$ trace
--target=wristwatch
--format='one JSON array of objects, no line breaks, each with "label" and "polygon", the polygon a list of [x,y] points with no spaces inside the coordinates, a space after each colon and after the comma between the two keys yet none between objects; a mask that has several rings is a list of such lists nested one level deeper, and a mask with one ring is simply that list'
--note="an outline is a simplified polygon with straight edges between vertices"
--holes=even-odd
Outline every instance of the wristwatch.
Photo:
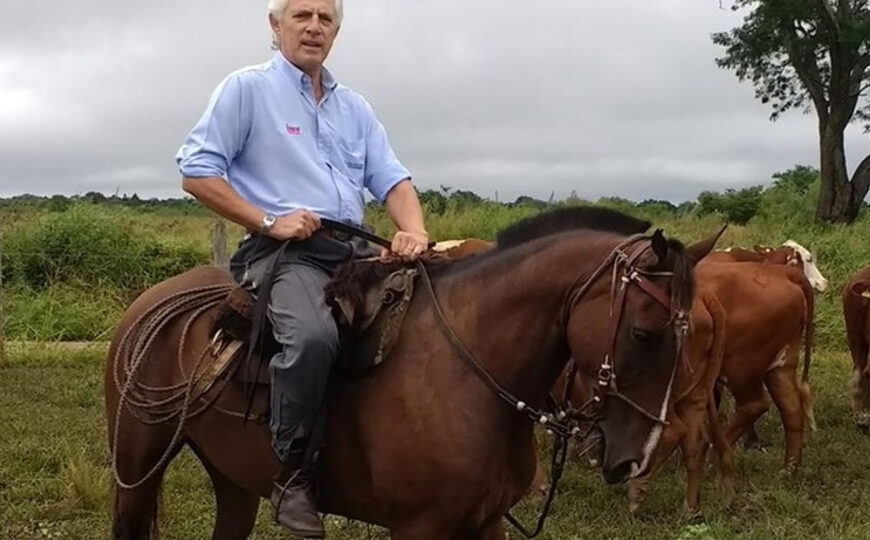
[{"label": "wristwatch", "polygon": [[260,234],[267,235],[275,224],[277,220],[277,218],[274,214],[270,213],[266,213],[262,220],[260,230]]}]

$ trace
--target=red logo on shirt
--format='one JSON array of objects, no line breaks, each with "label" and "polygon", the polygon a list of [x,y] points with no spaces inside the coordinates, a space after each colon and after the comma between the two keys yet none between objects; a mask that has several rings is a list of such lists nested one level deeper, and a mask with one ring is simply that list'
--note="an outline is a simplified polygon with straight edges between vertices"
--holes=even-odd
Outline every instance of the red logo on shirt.
[{"label": "red logo on shirt", "polygon": [[286,130],[288,134],[293,135],[300,135],[301,133],[301,127],[299,126],[293,126],[289,124],[286,124]]}]

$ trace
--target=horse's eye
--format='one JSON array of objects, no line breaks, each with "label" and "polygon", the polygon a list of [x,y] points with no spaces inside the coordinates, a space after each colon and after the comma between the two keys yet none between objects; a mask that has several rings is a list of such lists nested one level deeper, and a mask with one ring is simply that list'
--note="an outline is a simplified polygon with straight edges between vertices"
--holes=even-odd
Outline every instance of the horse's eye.
[{"label": "horse's eye", "polygon": [[633,340],[639,343],[644,344],[648,344],[654,341],[654,333],[641,329],[637,327],[631,327],[631,336]]}]

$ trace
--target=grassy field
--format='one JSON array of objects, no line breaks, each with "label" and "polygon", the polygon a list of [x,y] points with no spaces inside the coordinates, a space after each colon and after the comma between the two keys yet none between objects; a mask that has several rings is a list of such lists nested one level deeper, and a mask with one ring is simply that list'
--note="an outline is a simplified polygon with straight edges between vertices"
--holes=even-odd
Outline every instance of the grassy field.
[{"label": "grassy field", "polygon": [[[0,539],[101,538],[108,536],[110,492],[106,433],[100,381],[105,343],[83,348],[52,347],[42,341],[106,339],[127,302],[139,289],[191,265],[208,261],[212,218],[206,213],[144,212],[127,208],[73,205],[64,211],[0,211],[5,329],[10,339],[41,342],[33,347],[10,347],[8,363],[0,365]],[[682,516],[683,474],[673,462],[655,484],[645,509],[635,518],[628,513],[624,486],[608,487],[599,476],[574,463],[569,467],[544,538],[671,539],[870,539],[870,467],[865,466],[865,456],[870,455],[870,438],[852,426],[849,404],[850,361],[846,352],[839,293],[847,277],[870,262],[870,211],[850,227],[812,224],[812,198],[770,189],[758,214],[748,224],[731,226],[719,246],[777,245],[791,238],[811,248],[832,289],[817,299],[817,347],[812,374],[819,431],[809,440],[802,469],[790,476],[781,476],[782,436],[777,413],[770,411],[762,424],[762,435],[775,443],[768,453],[740,453],[737,498],[729,509],[718,503],[713,480],[709,477],[703,493],[704,522],[688,524]],[[208,478],[192,456],[185,452],[174,463],[167,477],[161,526],[165,539],[209,538],[214,515]],[[432,239],[491,238],[503,227],[538,210],[483,202],[470,207],[449,206],[426,216]],[[608,201],[604,203],[646,217],[674,237],[690,242],[717,231],[725,219],[719,214],[678,213]],[[377,528],[330,518],[331,539],[384,538]],[[285,538],[270,519],[264,503],[254,538]],[[373,210],[366,219],[386,236],[393,229],[384,212]],[[532,523],[536,501],[521,504],[520,514]],[[230,228],[230,249],[241,234],[240,228]]]},{"label": "grassy field", "polygon": [[[673,462],[654,485],[648,504],[636,518],[628,514],[624,486],[608,487],[598,474],[585,470],[579,462],[570,464],[544,538],[555,539],[607,538],[612,539],[870,539],[870,474],[865,458],[870,452],[870,439],[851,425],[848,402],[850,361],[843,349],[817,353],[812,374],[819,430],[808,442],[803,468],[789,477],[780,475],[782,440],[777,414],[767,413],[761,433],[775,444],[767,453],[740,453],[737,497],[731,508],[723,508],[717,500],[713,478],[707,480],[703,494],[705,522],[690,524],[681,517],[683,474]],[[80,349],[44,347],[12,348],[9,362],[0,368],[0,507],[0,538],[21,539],[62,538],[103,538],[108,536],[110,494],[108,460],[101,383],[104,344]],[[173,463],[166,480],[161,526],[164,538],[177,539],[209,538],[214,514],[208,478],[191,454],[185,452]],[[384,538],[379,529],[330,517],[330,539]],[[286,538],[269,518],[267,503],[263,503],[254,538]],[[523,503],[520,514],[532,522],[534,503]]]}]

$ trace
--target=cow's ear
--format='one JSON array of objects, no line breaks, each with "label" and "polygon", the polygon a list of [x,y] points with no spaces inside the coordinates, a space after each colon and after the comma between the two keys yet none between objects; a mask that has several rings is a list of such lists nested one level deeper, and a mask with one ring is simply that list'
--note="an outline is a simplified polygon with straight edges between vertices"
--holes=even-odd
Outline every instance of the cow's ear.
[{"label": "cow's ear", "polygon": [[712,251],[716,243],[728,227],[726,223],[717,233],[706,239],[700,241],[685,248],[685,252],[693,265],[697,264],[702,259]]}]

